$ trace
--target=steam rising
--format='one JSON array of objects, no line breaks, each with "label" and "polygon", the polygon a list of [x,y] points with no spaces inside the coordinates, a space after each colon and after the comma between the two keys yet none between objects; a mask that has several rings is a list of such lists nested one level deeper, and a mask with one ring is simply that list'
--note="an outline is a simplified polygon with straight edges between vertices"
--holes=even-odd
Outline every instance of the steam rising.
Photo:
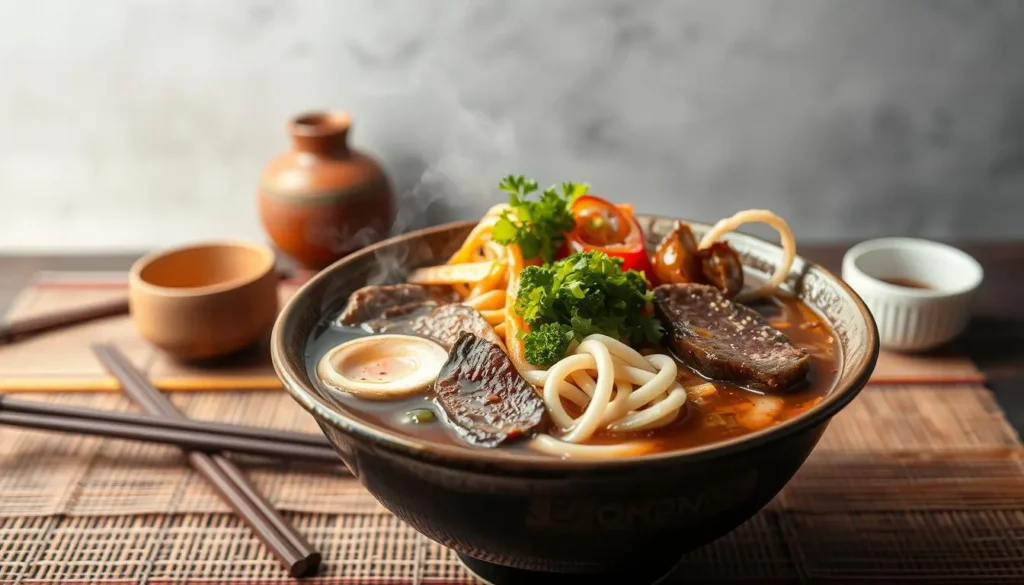
[{"label": "steam rising", "polygon": [[[514,130],[510,123],[493,119],[464,105],[449,84],[435,82],[425,85],[412,82],[408,87],[374,96],[375,105],[387,120],[363,131],[374,134],[375,143],[384,145],[373,152],[388,173],[395,191],[395,217],[386,234],[391,236],[453,220],[479,217],[487,209],[504,198],[497,189],[498,180],[519,168]],[[366,283],[376,285],[396,282],[404,278],[410,251],[405,244],[375,251],[376,261]],[[340,229],[330,234],[316,234],[338,251],[365,246],[380,239],[374,227],[363,227],[353,235]],[[344,293],[342,282],[332,282],[325,300],[330,301]],[[432,112],[430,119],[422,116],[424,111]]]}]

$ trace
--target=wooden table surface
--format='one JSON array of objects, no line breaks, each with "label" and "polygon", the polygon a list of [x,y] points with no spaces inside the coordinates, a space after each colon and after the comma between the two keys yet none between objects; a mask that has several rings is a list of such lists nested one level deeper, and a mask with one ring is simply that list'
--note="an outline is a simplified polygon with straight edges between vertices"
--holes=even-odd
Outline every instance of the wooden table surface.
[{"label": "wooden table surface", "polygon": [[[985,268],[985,280],[978,295],[974,317],[964,337],[970,355],[986,374],[989,385],[1017,433],[1024,436],[1024,304],[1020,290],[1024,283],[1024,241],[1010,243],[958,244],[961,248],[974,256]],[[5,311],[14,297],[37,272],[74,270],[95,271],[124,271],[138,255],[71,256],[40,256],[0,256],[0,311]],[[849,245],[803,245],[800,254],[839,274],[843,254]]]}]

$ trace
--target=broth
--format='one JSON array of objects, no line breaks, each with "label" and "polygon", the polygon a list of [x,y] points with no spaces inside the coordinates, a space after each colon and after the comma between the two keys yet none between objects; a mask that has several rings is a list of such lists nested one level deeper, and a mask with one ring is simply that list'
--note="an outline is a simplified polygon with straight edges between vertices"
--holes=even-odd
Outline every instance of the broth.
[{"label": "broth", "polygon": [[[515,441],[493,449],[472,446],[461,439],[447,421],[445,413],[428,392],[422,395],[387,401],[368,400],[330,390],[316,376],[317,363],[333,347],[355,338],[371,335],[359,327],[343,327],[334,323],[336,311],[325,316],[324,321],[316,328],[307,344],[305,355],[308,374],[321,393],[343,409],[373,425],[422,441],[491,452],[496,456],[516,456],[553,457],[528,448],[525,441]],[[748,305],[763,316],[765,320],[788,336],[793,345],[807,350],[810,355],[810,369],[805,383],[784,393],[772,394],[782,400],[782,409],[773,419],[772,425],[794,417],[815,405],[831,390],[837,377],[841,358],[836,340],[828,324],[802,301],[788,294],[782,293]],[[708,397],[688,399],[676,421],[662,428],[634,433],[598,434],[589,440],[588,444],[612,444],[626,439],[643,438],[653,445],[653,452],[681,450],[732,439],[759,430],[743,424],[743,414],[762,393],[719,381],[712,381],[717,391]],[[679,361],[679,381],[685,386],[708,381]],[[429,409],[437,420],[425,423],[410,422],[407,413],[419,409]]]},{"label": "broth", "polygon": [[924,290],[930,290],[933,288],[928,285],[912,279],[897,277],[891,278],[881,278],[882,281],[895,286],[906,288]]}]

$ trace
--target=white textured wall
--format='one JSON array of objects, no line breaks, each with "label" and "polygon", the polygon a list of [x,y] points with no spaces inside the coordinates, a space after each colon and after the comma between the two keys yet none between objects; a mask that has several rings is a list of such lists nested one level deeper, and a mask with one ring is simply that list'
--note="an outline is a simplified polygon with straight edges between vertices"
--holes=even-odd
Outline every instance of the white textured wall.
[{"label": "white textured wall", "polygon": [[547,182],[588,179],[600,193],[636,201],[641,210],[712,219],[747,206],[768,206],[790,217],[800,238],[818,240],[905,232],[934,237],[1024,237],[1024,1],[843,0],[569,1],[368,1],[0,0],[0,249],[145,249],[207,236],[260,237],[253,195],[263,162],[285,146],[284,120],[297,111],[326,106],[347,108],[355,115],[354,142],[378,155],[415,210],[402,218],[408,225],[476,214],[497,196],[491,187],[501,175],[518,170]]}]

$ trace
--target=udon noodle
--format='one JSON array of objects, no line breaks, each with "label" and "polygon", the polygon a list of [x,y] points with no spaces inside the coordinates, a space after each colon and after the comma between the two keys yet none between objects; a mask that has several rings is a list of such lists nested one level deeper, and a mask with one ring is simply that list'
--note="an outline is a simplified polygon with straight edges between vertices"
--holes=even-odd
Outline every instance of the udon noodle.
[{"label": "udon noodle", "polygon": [[759,288],[749,291],[743,291],[735,298],[739,301],[747,301],[762,297],[773,293],[785,282],[795,258],[796,244],[793,234],[787,222],[776,214],[770,211],[759,209],[752,209],[739,212],[732,216],[718,221],[704,236],[699,244],[699,248],[706,248],[715,242],[721,239],[723,235],[747,223],[764,223],[777,230],[780,235],[783,255],[775,271],[769,280]]},{"label": "udon noodle", "polygon": [[[543,399],[554,424],[562,434],[559,439],[548,437],[534,443],[537,449],[550,453],[600,457],[619,454],[634,447],[628,443],[616,445],[580,445],[599,432],[633,432],[653,429],[673,423],[687,399],[686,391],[677,381],[677,364],[670,356],[659,354],[644,356],[628,346],[608,336],[595,334],[587,337],[567,356],[547,370],[530,372],[526,380],[543,388]],[[565,409],[564,402],[571,403],[582,412],[575,418]]]}]

